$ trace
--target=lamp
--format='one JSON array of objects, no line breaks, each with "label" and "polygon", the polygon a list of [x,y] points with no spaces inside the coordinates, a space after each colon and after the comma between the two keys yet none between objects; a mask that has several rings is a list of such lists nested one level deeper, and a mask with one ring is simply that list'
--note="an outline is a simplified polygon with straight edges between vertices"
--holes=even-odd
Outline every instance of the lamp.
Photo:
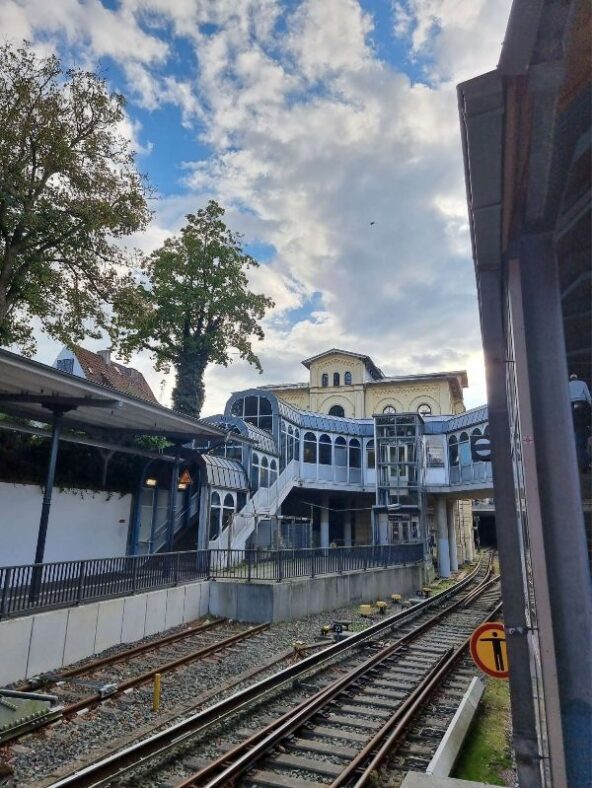
[{"label": "lamp", "polygon": [[157,485],[157,479],[153,477],[147,477],[144,483],[146,487],[156,487]]}]

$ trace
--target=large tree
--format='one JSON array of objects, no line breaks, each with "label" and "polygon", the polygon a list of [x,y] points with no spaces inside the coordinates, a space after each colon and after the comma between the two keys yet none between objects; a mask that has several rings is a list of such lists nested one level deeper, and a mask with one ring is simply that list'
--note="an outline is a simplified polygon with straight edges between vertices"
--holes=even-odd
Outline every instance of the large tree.
[{"label": "large tree", "polygon": [[233,351],[260,370],[262,366],[252,347],[253,338],[262,339],[264,335],[259,322],[268,308],[274,305],[270,298],[250,291],[247,273],[249,268],[258,266],[257,261],[243,250],[240,235],[231,231],[223,221],[224,209],[214,201],[210,201],[205,208],[186,216],[187,223],[178,236],[166,240],[164,245],[145,259],[143,282],[121,298],[117,306],[121,348],[125,356],[138,349],[146,349],[152,352],[158,370],[167,372],[172,366],[177,374],[172,400],[176,410],[199,417],[204,399],[204,373],[209,363],[228,366]]},{"label": "large tree", "polygon": [[20,48],[7,44],[0,47],[0,345],[16,343],[27,353],[35,348],[30,319],[37,317],[49,334],[69,344],[86,336],[96,336],[108,323],[105,308],[128,275],[124,267],[124,254],[118,239],[145,227],[150,217],[146,201],[147,184],[137,171],[129,141],[121,132],[125,104],[122,96],[109,92],[103,78],[79,69],[64,70],[56,56],[39,58],[27,43]]}]

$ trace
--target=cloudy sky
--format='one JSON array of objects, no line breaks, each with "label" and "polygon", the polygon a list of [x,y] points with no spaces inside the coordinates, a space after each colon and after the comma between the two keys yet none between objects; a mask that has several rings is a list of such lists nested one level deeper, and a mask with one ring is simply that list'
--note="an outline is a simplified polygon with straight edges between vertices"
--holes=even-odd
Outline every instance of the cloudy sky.
[{"label": "cloudy sky", "polygon": [[[242,363],[208,369],[205,414],[221,410],[230,391],[258,384],[307,380],[301,360],[333,345],[370,354],[388,375],[465,368],[469,374],[468,407],[485,401],[477,307],[469,244],[455,87],[458,82],[496,67],[511,0],[50,0],[0,0],[0,38],[33,41],[40,51],[57,51],[66,62],[101,69],[110,85],[127,96],[128,130],[138,153],[138,163],[156,188],[153,223],[144,235],[131,239],[134,246],[149,251],[179,229],[185,217],[214,196],[226,207],[229,226],[243,233],[248,247],[262,264],[252,277],[253,287],[272,296],[277,305],[265,320],[266,339],[257,345],[264,369],[263,376]],[[134,359],[166,404],[173,381],[153,372],[148,356]],[[59,347],[40,336],[38,359],[51,363]]]}]

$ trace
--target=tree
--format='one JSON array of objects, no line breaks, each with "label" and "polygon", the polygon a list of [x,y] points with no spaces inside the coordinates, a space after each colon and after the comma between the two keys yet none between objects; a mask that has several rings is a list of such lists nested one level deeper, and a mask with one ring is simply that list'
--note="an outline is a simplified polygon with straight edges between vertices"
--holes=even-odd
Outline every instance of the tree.
[{"label": "tree", "polygon": [[118,130],[125,116],[123,96],[108,91],[103,78],[79,69],[64,70],[56,57],[39,58],[26,43],[20,49],[7,44],[0,47],[0,345],[16,343],[26,352],[34,351],[31,320],[37,316],[49,334],[69,344],[90,336],[100,336],[100,329],[109,326],[105,306],[130,275],[121,265],[126,260],[117,239],[144,228],[150,217],[146,201],[147,183],[137,171],[129,142]]},{"label": "tree", "polygon": [[242,250],[240,236],[229,229],[223,221],[224,209],[213,200],[205,208],[186,216],[187,223],[178,236],[166,240],[163,246],[146,258],[142,273],[145,281],[120,298],[117,305],[120,348],[126,356],[139,349],[151,350],[158,370],[168,372],[172,366],[177,374],[172,400],[176,410],[199,418],[204,399],[204,373],[210,362],[226,366],[231,362],[231,350],[261,371],[260,361],[253,351],[252,338],[262,339],[264,335],[259,323],[267,309],[274,306],[272,299],[249,291],[247,273],[249,268],[258,267],[257,261]]}]

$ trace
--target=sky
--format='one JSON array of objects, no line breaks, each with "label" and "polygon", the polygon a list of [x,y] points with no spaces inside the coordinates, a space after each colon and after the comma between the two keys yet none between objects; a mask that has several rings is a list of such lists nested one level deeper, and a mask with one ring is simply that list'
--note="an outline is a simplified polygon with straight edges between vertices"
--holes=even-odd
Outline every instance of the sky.
[{"label": "sky", "polygon": [[[389,375],[467,369],[470,387],[464,394],[468,408],[486,401],[474,274],[472,266],[455,84],[495,68],[498,61],[511,0],[51,0],[0,0],[0,40],[31,41],[41,53],[57,52],[65,64],[100,70],[112,88],[127,96],[125,130],[136,151],[138,168],[147,174],[156,194],[150,205],[155,214],[147,231],[128,240],[131,247],[151,252],[182,227],[185,216],[215,198],[225,206],[228,226],[243,234],[246,247],[262,264],[250,275],[252,289],[270,295],[277,305],[264,319],[265,339],[254,346],[263,365],[263,375],[239,359],[228,367],[210,366],[206,373],[206,400],[202,416],[221,411],[230,392],[264,384],[307,381],[307,371],[299,362],[333,346],[367,354]],[[139,353],[131,363],[143,371],[163,404],[169,404],[174,377],[154,372],[150,356]],[[38,359],[52,364],[61,346],[38,331]],[[88,341],[90,350],[105,346],[105,342]]]}]

